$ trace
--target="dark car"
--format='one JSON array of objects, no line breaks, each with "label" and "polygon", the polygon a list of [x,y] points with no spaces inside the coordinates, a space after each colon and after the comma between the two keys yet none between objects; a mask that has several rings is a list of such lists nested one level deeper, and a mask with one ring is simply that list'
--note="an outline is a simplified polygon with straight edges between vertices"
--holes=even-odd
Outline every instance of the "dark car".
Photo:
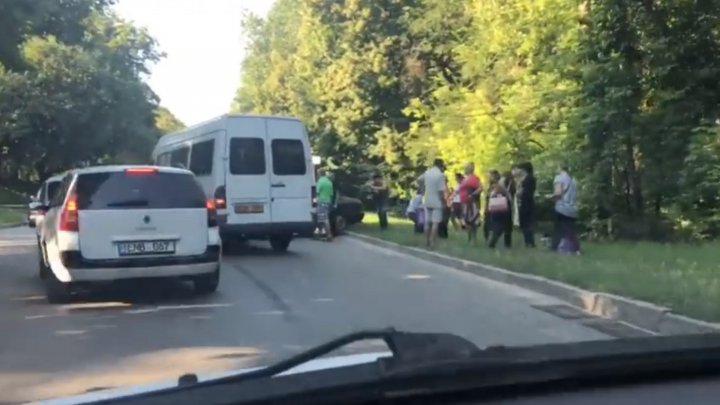
[{"label": "dark car", "polygon": [[363,206],[361,200],[355,198],[340,196],[336,199],[336,204],[331,211],[330,216],[333,234],[337,235],[342,233],[346,228],[347,226],[362,222],[364,215]]},{"label": "dark car", "polygon": [[[343,233],[347,226],[361,222],[364,217],[364,212],[361,200],[355,198],[343,196],[338,196],[336,199],[336,203],[333,207],[330,213],[330,217],[333,235],[338,235]],[[316,215],[313,211],[313,221],[316,222]]]}]

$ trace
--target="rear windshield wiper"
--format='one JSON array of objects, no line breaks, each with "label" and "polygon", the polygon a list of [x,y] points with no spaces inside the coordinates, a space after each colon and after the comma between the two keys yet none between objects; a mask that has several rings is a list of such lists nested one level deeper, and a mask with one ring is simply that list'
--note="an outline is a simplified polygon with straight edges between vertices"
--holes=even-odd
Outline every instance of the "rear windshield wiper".
[{"label": "rear windshield wiper", "polygon": [[106,206],[109,207],[145,207],[149,205],[149,201],[146,199],[133,199],[129,200],[125,200],[116,202],[107,203]]}]

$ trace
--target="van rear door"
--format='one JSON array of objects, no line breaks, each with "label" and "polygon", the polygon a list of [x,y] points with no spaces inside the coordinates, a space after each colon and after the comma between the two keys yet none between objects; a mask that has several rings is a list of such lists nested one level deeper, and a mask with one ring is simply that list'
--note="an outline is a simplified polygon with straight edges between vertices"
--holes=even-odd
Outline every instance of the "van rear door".
[{"label": "van rear door", "polygon": [[273,223],[286,223],[311,222],[313,169],[310,151],[305,130],[301,122],[293,119],[267,118],[267,130],[271,163],[270,176],[271,210]]},{"label": "van rear door", "polygon": [[271,223],[270,205],[269,176],[266,157],[267,153],[265,119],[257,117],[230,117],[227,123],[227,144],[228,168],[225,180],[228,217],[227,224]]}]

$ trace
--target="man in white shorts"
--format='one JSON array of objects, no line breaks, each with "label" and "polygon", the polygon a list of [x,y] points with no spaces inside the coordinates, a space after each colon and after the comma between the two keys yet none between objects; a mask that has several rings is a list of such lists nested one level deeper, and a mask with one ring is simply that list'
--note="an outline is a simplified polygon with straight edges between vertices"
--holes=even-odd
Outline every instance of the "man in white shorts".
[{"label": "man in white shorts", "polygon": [[439,225],[442,221],[445,204],[445,177],[443,173],[444,167],[444,162],[440,159],[435,159],[432,166],[428,169],[418,178],[418,182],[424,189],[425,225],[425,229],[426,243],[428,248],[433,249],[436,243]]}]

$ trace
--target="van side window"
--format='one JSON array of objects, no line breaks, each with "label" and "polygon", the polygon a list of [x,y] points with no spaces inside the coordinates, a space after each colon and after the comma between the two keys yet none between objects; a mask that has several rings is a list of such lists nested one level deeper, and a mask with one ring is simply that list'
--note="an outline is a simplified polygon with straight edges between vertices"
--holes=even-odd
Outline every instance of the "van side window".
[{"label": "van side window", "polygon": [[192,145],[192,151],[190,157],[190,170],[196,175],[208,175],[212,173],[214,148],[214,140],[210,140],[201,142]]},{"label": "van side window", "polygon": [[279,175],[306,175],[306,163],[304,149],[302,142],[296,139],[273,139],[271,142],[273,169],[274,174]]},{"label": "van side window", "polygon": [[231,174],[238,175],[258,175],[266,173],[266,169],[264,145],[263,139],[259,138],[232,138],[230,141],[229,170]]},{"label": "van side window", "polygon": [[170,157],[169,153],[165,152],[158,155],[155,160],[155,165],[160,166],[168,166],[169,164],[169,157]]},{"label": "van side window", "polygon": [[188,146],[184,146],[172,151],[170,158],[170,166],[175,167],[179,167],[187,169],[188,165],[189,152],[190,150]]}]

